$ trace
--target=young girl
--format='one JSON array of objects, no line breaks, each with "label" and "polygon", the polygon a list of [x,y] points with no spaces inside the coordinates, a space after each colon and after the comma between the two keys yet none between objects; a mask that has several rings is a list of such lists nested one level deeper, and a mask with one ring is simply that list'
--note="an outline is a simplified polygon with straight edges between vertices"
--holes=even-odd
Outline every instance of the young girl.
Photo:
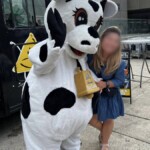
[{"label": "young girl", "polygon": [[102,80],[96,84],[101,88],[101,92],[95,95],[93,99],[93,109],[94,115],[91,121],[90,120],[90,125],[100,130],[100,134],[99,139],[101,143],[101,150],[108,150],[109,148],[108,142],[110,137],[111,136],[114,125],[114,119],[115,119],[120,116],[124,116],[124,106],[121,94],[120,93],[119,89],[124,83],[125,77],[124,72],[125,66],[125,62],[121,60],[121,35],[120,30],[116,27],[110,27],[104,31],[101,37],[100,47],[98,52],[94,55],[92,56],[93,55],[88,56],[88,63],[91,70],[95,73],[98,78],[102,78]]}]

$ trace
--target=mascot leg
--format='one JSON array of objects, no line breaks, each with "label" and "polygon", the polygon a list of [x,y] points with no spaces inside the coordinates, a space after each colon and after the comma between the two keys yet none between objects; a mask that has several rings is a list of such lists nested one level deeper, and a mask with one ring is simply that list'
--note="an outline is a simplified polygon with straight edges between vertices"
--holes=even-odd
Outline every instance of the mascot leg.
[{"label": "mascot leg", "polygon": [[29,128],[31,127],[27,127],[23,124],[24,137],[25,141],[26,149],[29,150],[60,150],[61,145],[62,141],[51,139],[47,137],[42,137],[38,134],[35,134],[35,132],[31,132],[33,131]]},{"label": "mascot leg", "polygon": [[73,135],[66,140],[62,142],[61,149],[62,150],[80,150],[81,141],[80,140],[80,134],[77,134]]}]

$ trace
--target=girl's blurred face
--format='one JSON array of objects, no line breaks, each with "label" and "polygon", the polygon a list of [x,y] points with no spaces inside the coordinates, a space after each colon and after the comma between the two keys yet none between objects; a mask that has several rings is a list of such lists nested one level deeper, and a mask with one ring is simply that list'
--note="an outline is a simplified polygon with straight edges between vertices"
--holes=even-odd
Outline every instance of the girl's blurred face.
[{"label": "girl's blurred face", "polygon": [[109,33],[109,34],[105,36],[101,44],[103,51],[104,54],[109,56],[110,55],[114,54],[118,49],[120,46],[120,36],[116,33]]}]

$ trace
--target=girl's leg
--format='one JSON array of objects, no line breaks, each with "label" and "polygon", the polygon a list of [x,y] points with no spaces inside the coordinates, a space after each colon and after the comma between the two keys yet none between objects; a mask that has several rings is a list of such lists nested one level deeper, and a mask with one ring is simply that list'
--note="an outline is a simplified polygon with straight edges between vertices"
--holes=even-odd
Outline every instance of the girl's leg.
[{"label": "girl's leg", "polygon": [[97,115],[93,115],[93,116],[90,122],[89,123],[91,126],[99,130],[100,132],[102,128],[102,124],[98,119]]},{"label": "girl's leg", "polygon": [[102,133],[102,144],[108,144],[110,136],[111,136],[114,126],[114,120],[110,119],[104,122],[103,121],[102,131],[101,135]]}]

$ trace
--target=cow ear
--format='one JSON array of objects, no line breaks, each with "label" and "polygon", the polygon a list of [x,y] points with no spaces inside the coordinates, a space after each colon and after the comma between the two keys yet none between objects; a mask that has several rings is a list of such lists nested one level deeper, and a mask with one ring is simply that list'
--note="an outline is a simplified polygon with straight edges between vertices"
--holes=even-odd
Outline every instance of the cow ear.
[{"label": "cow ear", "polygon": [[[104,18],[110,18],[116,15],[118,11],[118,7],[116,3],[110,0],[107,0],[107,1],[103,0],[103,1],[101,1],[102,6],[104,10]],[[105,1],[105,3],[104,5],[104,1]]]}]

